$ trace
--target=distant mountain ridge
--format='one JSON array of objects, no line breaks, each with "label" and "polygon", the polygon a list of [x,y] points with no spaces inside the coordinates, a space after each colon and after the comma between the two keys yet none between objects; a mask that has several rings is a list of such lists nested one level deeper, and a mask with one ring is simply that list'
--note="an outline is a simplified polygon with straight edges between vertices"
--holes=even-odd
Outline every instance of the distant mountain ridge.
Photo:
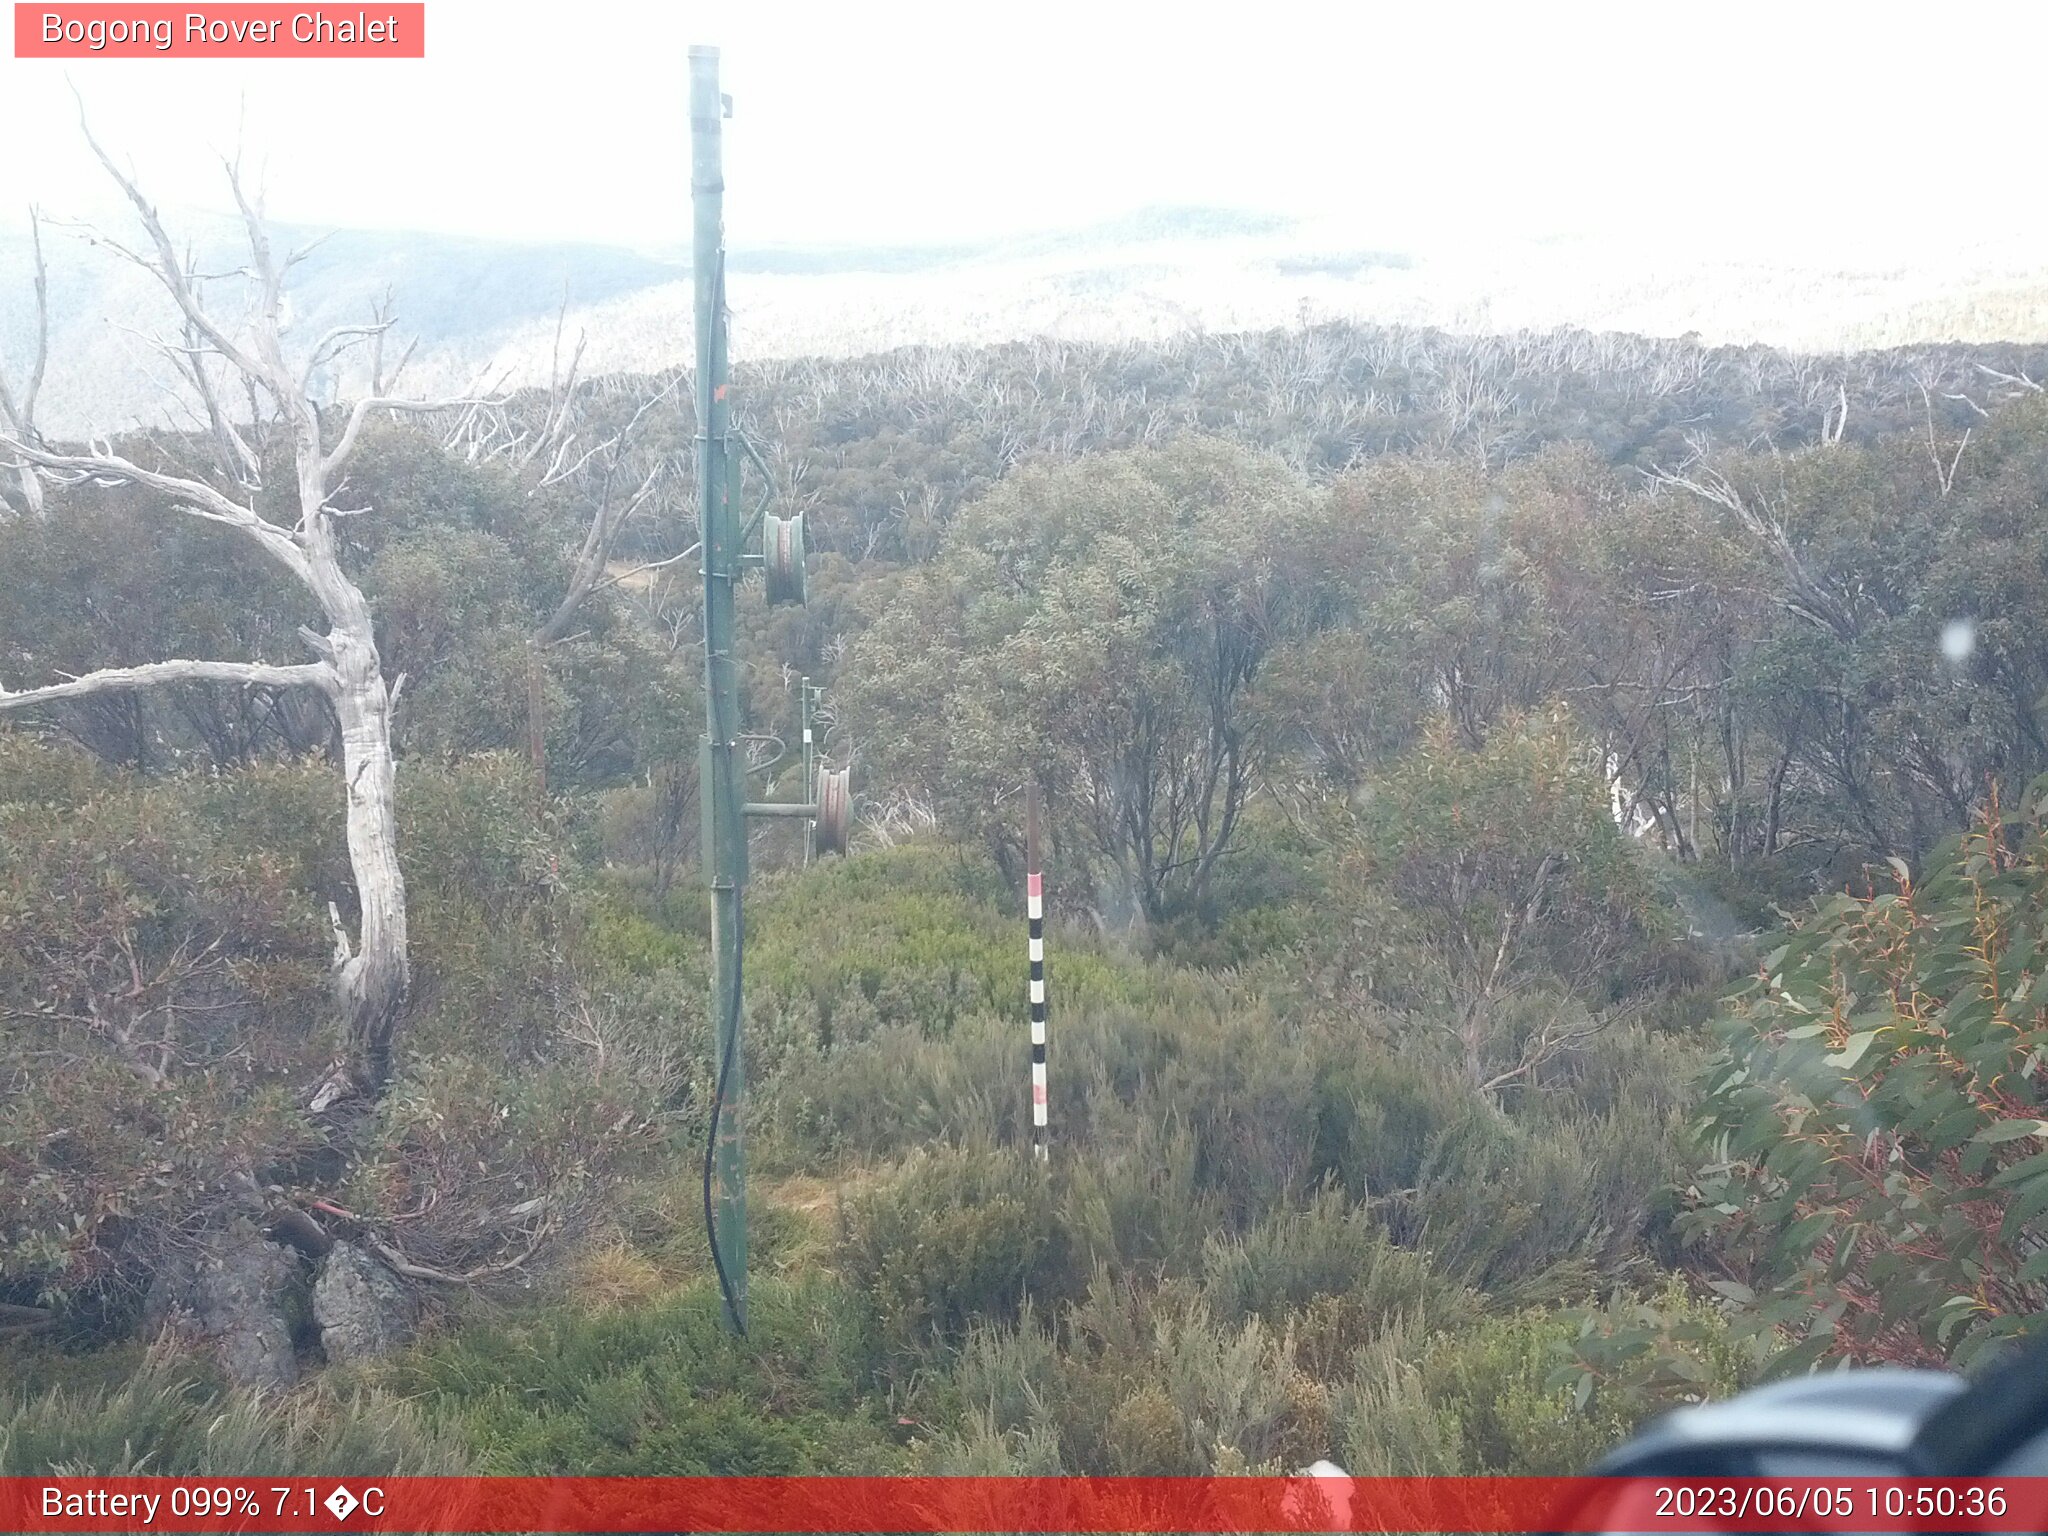
[{"label": "distant mountain ridge", "polygon": [[[937,245],[734,246],[728,259],[737,356],[844,355],[918,344],[989,343],[1049,334],[1071,340],[1155,339],[1181,331],[1256,330],[1335,318],[1481,332],[1577,327],[1832,352],[1940,341],[2048,340],[2048,247],[1993,241],[1923,260],[1828,269],[1809,257],[1757,260],[1629,247],[1606,240],[1484,240],[1411,251],[1334,224],[1221,208],[1157,206],[1081,228]],[[567,296],[567,346],[584,337],[586,371],[648,371],[688,361],[692,307],[688,263],[678,255],[567,241],[534,244],[424,233],[277,228],[279,248],[312,247],[291,275],[292,329],[303,337],[363,316],[388,291],[395,296],[399,336],[417,339],[412,388],[456,390],[479,381],[544,382],[554,361],[557,319]],[[168,304],[141,271],[65,228],[44,235],[51,270],[52,358],[41,421],[47,431],[118,430],[167,415],[169,372],[148,337],[169,332]],[[32,335],[26,230],[17,222],[0,231],[0,358],[18,374]],[[232,272],[242,259],[235,221],[204,213],[170,218],[208,270]],[[214,297],[230,314],[240,298],[223,282]],[[328,387],[347,394],[361,382],[344,371]]]}]

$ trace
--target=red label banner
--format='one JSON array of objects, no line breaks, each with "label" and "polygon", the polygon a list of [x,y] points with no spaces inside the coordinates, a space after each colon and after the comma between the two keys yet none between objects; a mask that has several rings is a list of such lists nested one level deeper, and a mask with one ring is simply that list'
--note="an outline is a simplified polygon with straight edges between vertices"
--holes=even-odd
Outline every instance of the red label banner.
[{"label": "red label banner", "polygon": [[0,1530],[12,1532],[653,1532],[920,1533],[1299,1532],[1841,1532],[2040,1531],[2048,1528],[2048,1477],[1977,1480],[1888,1479],[1506,1478],[629,1478],[16,1478],[0,1479]]},{"label": "red label banner", "polygon": [[370,6],[300,6],[257,3],[226,3],[197,5],[20,3],[14,4],[14,51],[16,58],[425,58],[425,3],[375,3]]}]

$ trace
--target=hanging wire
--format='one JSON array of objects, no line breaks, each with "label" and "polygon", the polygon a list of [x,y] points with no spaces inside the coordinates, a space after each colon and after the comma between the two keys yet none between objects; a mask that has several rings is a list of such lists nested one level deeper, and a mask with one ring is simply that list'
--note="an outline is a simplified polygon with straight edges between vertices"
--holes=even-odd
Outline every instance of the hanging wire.
[{"label": "hanging wire", "polygon": [[719,1126],[733,1065],[739,1054],[739,1045],[744,917],[736,911],[734,957],[730,1014],[722,1037],[726,1043],[715,1085],[703,1167],[703,1211],[712,1260],[727,1313],[741,1337],[746,1337],[746,1327],[719,1244],[713,1194],[715,1156]]}]

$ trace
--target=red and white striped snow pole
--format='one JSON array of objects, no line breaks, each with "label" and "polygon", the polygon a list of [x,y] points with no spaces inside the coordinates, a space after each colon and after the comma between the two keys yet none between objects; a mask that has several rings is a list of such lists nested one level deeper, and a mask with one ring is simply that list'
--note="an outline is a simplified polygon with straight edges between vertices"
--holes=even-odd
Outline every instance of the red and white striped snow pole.
[{"label": "red and white striped snow pole", "polygon": [[1042,1162],[1048,1159],[1046,1132],[1048,1118],[1046,1003],[1045,997],[1042,876],[1040,860],[1039,795],[1035,779],[1027,787],[1027,912],[1029,943],[1029,1002],[1031,1041],[1031,1083],[1035,1157]]}]

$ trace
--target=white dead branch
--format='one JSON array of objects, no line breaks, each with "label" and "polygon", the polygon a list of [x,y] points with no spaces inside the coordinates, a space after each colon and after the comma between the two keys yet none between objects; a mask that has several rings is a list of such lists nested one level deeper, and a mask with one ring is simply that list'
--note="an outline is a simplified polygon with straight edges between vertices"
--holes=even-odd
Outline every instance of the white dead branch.
[{"label": "white dead branch", "polygon": [[[0,427],[9,438],[39,445],[41,441],[34,424],[34,415],[47,364],[49,326],[47,276],[41,241],[41,219],[36,210],[30,209],[30,228],[34,267],[33,286],[36,314],[36,339],[25,383],[18,396],[9,386],[5,371],[0,369]],[[17,458],[0,467],[0,514],[19,504],[20,510],[34,517],[42,517],[45,507],[40,479],[26,462]]]},{"label": "white dead branch", "polygon": [[[108,669],[38,686],[0,690],[0,713],[101,693],[196,681],[317,689],[332,705],[339,728],[347,798],[346,835],[360,912],[353,944],[336,916],[334,987],[348,1026],[349,1056],[344,1069],[356,1091],[376,1093],[389,1076],[392,1043],[410,987],[405,889],[397,848],[391,718],[398,688],[384,678],[369,602],[341,564],[334,521],[364,509],[339,509],[330,500],[367,420],[378,412],[434,413],[470,401],[414,400],[378,392],[355,402],[332,442],[311,392],[317,368],[352,345],[372,345],[376,392],[384,388],[381,345],[391,318],[381,310],[369,324],[337,328],[320,337],[297,367],[288,361],[285,274],[298,257],[275,258],[260,210],[247,196],[236,164],[227,165],[228,182],[242,216],[257,302],[247,324],[235,331],[208,309],[200,290],[208,279],[178,254],[155,207],[87,130],[87,142],[135,210],[147,241],[142,252],[97,239],[153,276],[178,307],[183,334],[162,349],[200,399],[229,492],[195,473],[143,466],[100,441],[81,452],[54,452],[32,429],[30,414],[40,361],[23,402],[7,401],[0,449],[36,483],[133,485],[155,492],[178,512],[230,528],[286,571],[318,602],[327,628],[300,632],[317,660],[294,665],[190,659]],[[262,458],[248,438],[271,424],[289,435],[293,516],[289,524],[258,513]],[[230,389],[248,408],[230,409]]]}]

